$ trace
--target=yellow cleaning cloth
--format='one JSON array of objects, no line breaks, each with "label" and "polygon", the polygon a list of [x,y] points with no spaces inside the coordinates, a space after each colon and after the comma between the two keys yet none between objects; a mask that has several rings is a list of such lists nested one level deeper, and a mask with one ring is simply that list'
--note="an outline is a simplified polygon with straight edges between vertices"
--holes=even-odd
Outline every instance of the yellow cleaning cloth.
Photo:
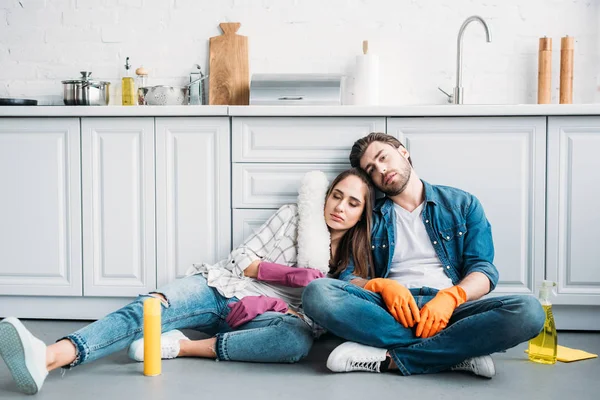
[{"label": "yellow cleaning cloth", "polygon": [[[595,358],[599,355],[586,352],[586,351],[574,349],[558,345],[557,344],[557,360],[563,362],[570,362],[588,359]],[[525,353],[528,353],[528,350],[525,350]]]}]

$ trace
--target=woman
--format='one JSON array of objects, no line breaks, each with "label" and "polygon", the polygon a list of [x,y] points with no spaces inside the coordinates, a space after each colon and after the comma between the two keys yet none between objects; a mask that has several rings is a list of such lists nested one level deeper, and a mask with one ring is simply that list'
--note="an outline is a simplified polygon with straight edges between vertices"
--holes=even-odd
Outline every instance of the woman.
[{"label": "woman", "polygon": [[[0,322],[0,352],[22,392],[33,394],[40,390],[49,371],[62,367],[69,368],[101,358],[131,345],[128,355],[137,360],[143,360],[143,302],[150,297],[158,297],[162,303],[162,358],[190,356],[227,360],[263,362],[296,362],[308,354],[313,342],[313,332],[318,329],[302,312],[300,301],[303,288],[312,280],[324,275],[319,271],[305,266],[327,269],[335,276],[345,269],[351,257],[355,265],[355,274],[366,277],[372,265],[370,247],[370,225],[372,205],[372,191],[367,177],[359,169],[350,169],[337,176],[327,190],[327,181],[321,172],[310,172],[303,182],[298,205],[284,205],[253,235],[231,253],[228,258],[213,266],[203,265],[195,266],[187,277],[175,281],[155,292],[141,296],[128,305],[48,346],[34,336],[15,318],[8,318]],[[178,329],[194,329],[213,336],[209,339],[190,341]]]}]

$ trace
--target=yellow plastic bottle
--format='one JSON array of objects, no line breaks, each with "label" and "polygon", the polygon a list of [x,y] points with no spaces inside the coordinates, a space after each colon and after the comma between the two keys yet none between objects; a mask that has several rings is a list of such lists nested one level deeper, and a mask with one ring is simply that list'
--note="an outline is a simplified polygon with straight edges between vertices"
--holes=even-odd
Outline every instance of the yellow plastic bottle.
[{"label": "yellow plastic bottle", "polygon": [[143,307],[143,328],[144,350],[144,375],[149,376],[161,375],[161,304],[159,299],[152,297],[145,300]]},{"label": "yellow plastic bottle", "polygon": [[555,282],[544,280],[539,293],[539,299],[546,313],[546,318],[543,329],[538,336],[530,340],[528,352],[531,361],[543,364],[555,364],[557,359],[557,350],[558,338],[550,300],[550,295],[553,291],[553,287],[557,285]]},{"label": "yellow plastic bottle", "polygon": [[125,67],[125,75],[122,79],[122,105],[137,105],[137,99],[135,95],[135,87],[134,78],[130,76],[130,70],[131,66],[129,63],[129,57],[127,57]]}]

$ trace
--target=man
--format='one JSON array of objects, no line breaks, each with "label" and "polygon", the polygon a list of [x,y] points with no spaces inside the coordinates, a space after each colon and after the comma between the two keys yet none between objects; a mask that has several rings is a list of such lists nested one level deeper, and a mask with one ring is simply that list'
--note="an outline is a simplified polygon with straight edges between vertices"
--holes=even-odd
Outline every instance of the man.
[{"label": "man", "polygon": [[544,325],[545,312],[534,296],[505,296],[478,300],[494,289],[498,281],[498,272],[493,263],[494,254],[491,229],[480,203],[475,196],[455,188],[433,185],[419,179],[413,168],[409,152],[396,138],[382,133],[372,133],[354,143],[350,155],[351,166],[361,168],[370,176],[373,184],[387,196],[379,200],[374,210],[372,232],[372,247],[375,271],[374,279],[366,280],[353,276],[353,264],[341,273],[338,279],[318,279],[309,284],[303,295],[303,306],[306,313],[324,328],[348,341],[335,349],[328,358],[327,367],[334,372],[366,371],[379,372],[396,370],[403,375],[433,373],[445,370],[465,370],[490,379],[496,372],[490,354],[510,348],[538,335]]}]

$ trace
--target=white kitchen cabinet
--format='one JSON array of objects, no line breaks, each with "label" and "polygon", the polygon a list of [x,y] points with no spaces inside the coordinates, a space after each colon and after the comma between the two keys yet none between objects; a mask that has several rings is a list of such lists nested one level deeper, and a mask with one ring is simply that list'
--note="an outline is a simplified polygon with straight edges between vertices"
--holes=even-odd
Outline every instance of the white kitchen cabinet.
[{"label": "white kitchen cabinet", "polygon": [[[550,117],[548,121],[548,174],[546,270],[547,278],[558,283],[557,296],[552,299],[555,304],[586,306],[600,305],[600,247],[597,242],[596,230],[600,225],[600,151],[600,117]],[[598,326],[597,317],[594,323]]]},{"label": "white kitchen cabinet", "polygon": [[330,182],[341,172],[349,168],[351,164],[271,164],[267,163],[253,164],[239,163],[233,165],[232,184],[234,208],[277,208],[285,204],[296,203],[301,182],[307,172],[318,170],[324,172]]},{"label": "white kitchen cabinet", "polygon": [[546,126],[544,117],[495,117],[479,118],[462,117],[458,118],[392,118],[388,120],[388,133],[397,137],[405,144],[411,155],[415,170],[420,178],[430,183],[457,187],[473,194],[481,201],[487,217],[491,224],[495,248],[495,264],[499,270],[500,280],[494,293],[536,293],[536,288],[544,278],[545,234],[545,198]]},{"label": "white kitchen cabinet", "polygon": [[224,117],[204,118],[156,118],[156,131],[157,151],[156,155],[157,185],[156,191],[157,201],[157,242],[158,282],[160,286],[184,275],[185,271],[194,263],[214,263],[227,256],[231,245],[231,183],[229,118]]},{"label": "white kitchen cabinet", "polygon": [[84,287],[83,294],[87,296],[134,296],[156,288],[155,216],[154,118],[81,118],[82,132],[83,256]]},{"label": "white kitchen cabinet", "polygon": [[[81,212],[80,177],[80,127],[78,118],[2,118],[0,122],[0,187],[2,191],[0,198],[0,295],[78,296],[82,295],[81,268],[82,257],[80,216]],[[3,302],[0,298],[0,309]]]},{"label": "white kitchen cabinet", "polygon": [[374,131],[385,132],[385,118],[380,117],[235,117],[232,120],[232,146],[233,162],[270,162],[293,163],[348,163],[349,152],[352,145],[356,140]]}]

